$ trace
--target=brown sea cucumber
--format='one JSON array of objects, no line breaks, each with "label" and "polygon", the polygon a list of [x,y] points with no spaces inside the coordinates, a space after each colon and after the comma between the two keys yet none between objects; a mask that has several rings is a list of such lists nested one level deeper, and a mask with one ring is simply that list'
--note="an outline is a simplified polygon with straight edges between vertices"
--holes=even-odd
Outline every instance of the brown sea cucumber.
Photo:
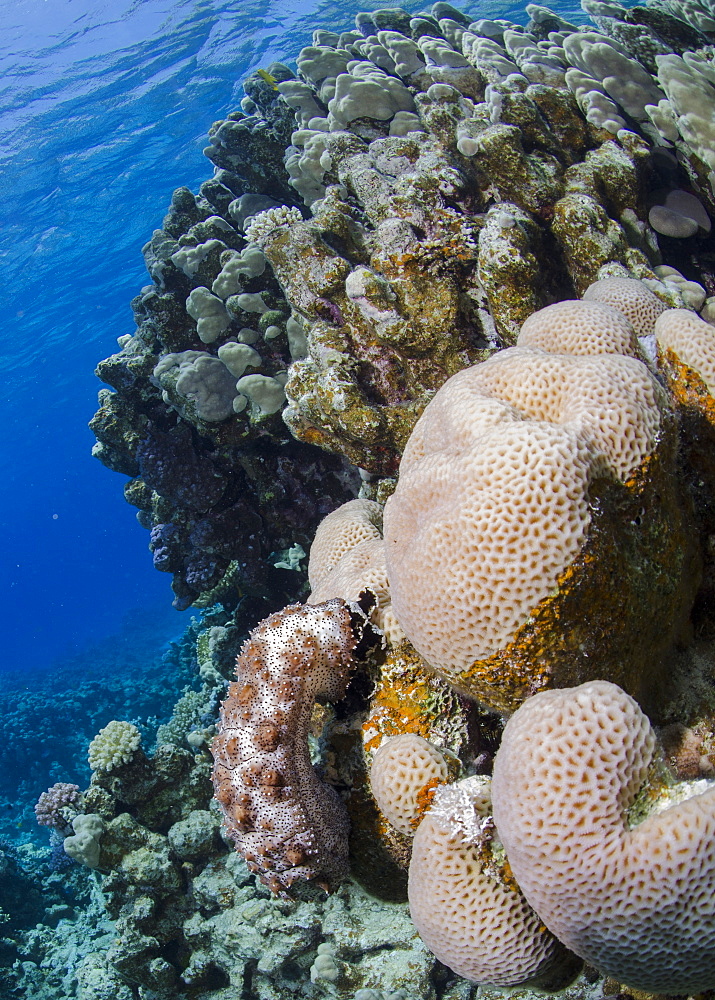
[{"label": "brown sea cucumber", "polygon": [[212,744],[214,793],[223,810],[227,832],[251,869],[276,893],[289,889],[298,879],[317,879],[327,883],[341,880],[348,872],[348,820],[346,808],[335,790],[320,780],[310,760],[307,737],[315,698],[337,701],[345,695],[358,638],[353,630],[356,610],[337,597],[317,605],[293,604],[263,620],[251,633],[237,658],[236,681],[231,684],[220,712],[219,731]]}]

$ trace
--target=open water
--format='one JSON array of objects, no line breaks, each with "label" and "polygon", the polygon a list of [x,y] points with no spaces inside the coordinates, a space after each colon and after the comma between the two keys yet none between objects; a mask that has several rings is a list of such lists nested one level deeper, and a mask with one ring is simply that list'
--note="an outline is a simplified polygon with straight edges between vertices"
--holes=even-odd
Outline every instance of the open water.
[{"label": "open water", "polygon": [[[0,420],[3,459],[0,483],[1,580],[4,647],[0,670],[36,673],[112,634],[125,642],[135,608],[154,609],[166,637],[181,631],[182,621],[170,607],[169,577],[154,572],[147,550],[148,537],[121,496],[121,481],[90,457],[93,438],[86,425],[93,412],[99,382],[93,377],[94,364],[112,352],[117,337],[134,330],[129,302],[147,280],[140,249],[163,218],[173,190],[182,184],[195,190],[212,172],[201,152],[209,124],[239,105],[242,81],[252,69],[276,59],[290,63],[317,25],[331,29],[350,28],[356,8],[344,1],[313,4],[291,0],[231,3],[220,0],[123,0],[111,3],[86,0],[1,0],[0,5],[0,290],[2,317]],[[482,15],[524,20],[522,8],[491,1],[466,8]]]}]

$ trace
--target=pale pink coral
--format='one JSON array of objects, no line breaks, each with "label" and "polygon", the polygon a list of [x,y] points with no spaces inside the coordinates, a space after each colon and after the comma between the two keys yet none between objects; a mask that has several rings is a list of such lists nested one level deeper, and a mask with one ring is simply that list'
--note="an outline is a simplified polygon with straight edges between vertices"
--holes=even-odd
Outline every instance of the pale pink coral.
[{"label": "pale pink coral", "polygon": [[41,794],[34,809],[38,824],[62,831],[69,825],[70,816],[66,815],[62,810],[70,810],[75,813],[80,812],[82,796],[78,785],[65,782],[57,782],[46,791]]}]

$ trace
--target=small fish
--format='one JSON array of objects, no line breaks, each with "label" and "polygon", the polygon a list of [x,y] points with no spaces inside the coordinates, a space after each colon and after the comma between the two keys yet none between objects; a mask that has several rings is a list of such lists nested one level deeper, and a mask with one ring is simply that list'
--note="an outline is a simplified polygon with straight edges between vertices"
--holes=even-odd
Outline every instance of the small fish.
[{"label": "small fish", "polygon": [[278,90],[277,82],[276,78],[269,73],[263,69],[259,69],[256,71],[259,76],[275,90]]}]

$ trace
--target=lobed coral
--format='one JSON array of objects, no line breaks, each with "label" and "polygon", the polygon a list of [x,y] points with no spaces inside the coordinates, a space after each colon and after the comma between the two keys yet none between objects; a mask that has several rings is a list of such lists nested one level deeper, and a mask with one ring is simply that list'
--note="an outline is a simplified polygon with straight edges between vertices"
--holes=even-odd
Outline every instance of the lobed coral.
[{"label": "lobed coral", "polygon": [[409,895],[411,916],[426,946],[456,973],[470,980],[504,986],[530,984],[552,991],[564,985],[578,971],[578,964],[545,926],[511,879],[507,860],[497,860],[492,850],[490,778],[473,777],[437,789],[434,803],[417,829],[410,862]]},{"label": "lobed coral", "polygon": [[644,790],[654,756],[654,737],[646,717],[635,701],[611,683],[595,681],[570,690],[543,692],[526,702],[508,721],[495,763],[492,791],[495,821],[517,882],[548,928],[576,953],[621,982],[651,992],[685,994],[711,988],[715,972],[712,934],[713,916],[715,788],[703,781],[683,793],[658,797]]},{"label": "lobed coral", "polygon": [[[634,692],[655,682],[654,669],[680,625],[693,590],[687,553],[695,545],[683,502],[674,489],[675,456],[672,417],[658,383],[636,357],[606,351],[617,348],[636,353],[635,333],[624,316],[594,303],[562,302],[533,315],[524,325],[526,338],[541,345],[513,347],[451,378],[428,405],[404,451],[397,488],[385,506],[385,554],[393,608],[397,621],[427,662],[453,685],[497,710],[513,710],[529,691],[590,676],[610,676]],[[644,556],[653,575],[649,594],[620,599],[643,583]],[[642,521],[623,514],[633,501],[647,514],[648,532],[641,531]],[[587,615],[599,649],[590,648],[581,624]],[[674,529],[681,539],[680,555],[663,544]],[[617,596],[606,584],[612,573],[621,581]],[[632,649],[635,633],[644,657]],[[427,592],[421,582],[429,577],[434,587]]]}]

